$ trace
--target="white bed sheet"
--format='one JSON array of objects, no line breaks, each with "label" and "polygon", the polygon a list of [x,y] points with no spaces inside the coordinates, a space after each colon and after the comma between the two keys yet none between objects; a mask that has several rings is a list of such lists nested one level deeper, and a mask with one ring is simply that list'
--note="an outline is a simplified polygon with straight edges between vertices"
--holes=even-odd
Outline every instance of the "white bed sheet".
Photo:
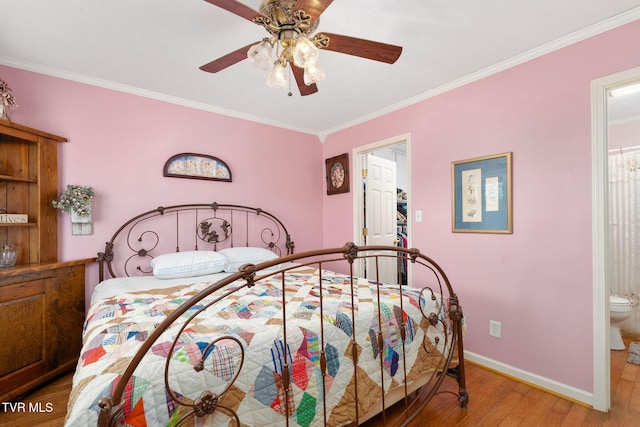
[{"label": "white bed sheet", "polygon": [[103,281],[94,288],[91,300],[92,304],[102,299],[129,292],[153,289],[158,289],[167,288],[179,285],[185,285],[202,282],[215,282],[235,273],[221,272],[203,276],[172,279],[160,279],[154,276],[140,276],[112,278]]},{"label": "white bed sheet", "polygon": [[[139,291],[151,289],[161,289],[181,285],[188,285],[203,282],[215,282],[235,273],[223,272],[201,276],[172,279],[160,279],[154,276],[144,276],[122,277],[107,279],[98,284],[93,290],[90,305],[102,299],[129,292]],[[299,264],[293,263],[284,263],[275,267],[279,268],[292,267]]]}]

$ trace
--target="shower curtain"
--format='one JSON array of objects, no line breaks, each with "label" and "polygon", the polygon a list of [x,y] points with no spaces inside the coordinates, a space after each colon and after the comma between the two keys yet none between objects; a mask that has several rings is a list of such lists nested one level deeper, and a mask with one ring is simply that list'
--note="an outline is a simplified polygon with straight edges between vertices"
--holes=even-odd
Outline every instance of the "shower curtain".
[{"label": "shower curtain", "polygon": [[631,299],[635,307],[631,316],[620,325],[623,331],[635,335],[640,335],[640,309],[637,308],[640,303],[640,146],[632,150],[617,150],[609,153],[609,216],[610,238],[610,288],[611,294]]}]

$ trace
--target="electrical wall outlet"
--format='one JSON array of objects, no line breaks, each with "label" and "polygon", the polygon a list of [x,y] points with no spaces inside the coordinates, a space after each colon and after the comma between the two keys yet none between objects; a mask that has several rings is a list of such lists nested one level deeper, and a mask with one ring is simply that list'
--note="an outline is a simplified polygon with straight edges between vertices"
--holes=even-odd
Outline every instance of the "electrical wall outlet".
[{"label": "electrical wall outlet", "polygon": [[490,319],[489,326],[489,335],[497,338],[501,338],[501,323],[497,321],[491,320]]}]

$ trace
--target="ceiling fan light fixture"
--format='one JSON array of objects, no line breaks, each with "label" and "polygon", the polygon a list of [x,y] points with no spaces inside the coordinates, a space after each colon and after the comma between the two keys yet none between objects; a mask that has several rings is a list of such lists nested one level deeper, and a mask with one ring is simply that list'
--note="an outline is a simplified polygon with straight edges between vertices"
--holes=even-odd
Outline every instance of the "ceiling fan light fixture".
[{"label": "ceiling fan light fixture", "polygon": [[293,58],[294,64],[301,68],[305,68],[309,67],[313,65],[318,61],[319,51],[313,42],[308,39],[305,35],[299,34],[296,40],[295,47],[293,51]]},{"label": "ceiling fan light fixture", "polygon": [[273,43],[269,39],[265,39],[259,43],[252,46],[247,52],[247,56],[252,66],[258,69],[263,70],[268,70],[272,63],[272,57]]},{"label": "ceiling fan light fixture", "polygon": [[390,64],[394,64],[402,52],[402,47],[364,39],[337,34],[323,32],[315,34],[321,16],[334,0],[261,0],[259,12],[244,4],[244,0],[206,0],[212,4],[264,28],[270,36],[255,44],[249,44],[200,67],[203,71],[215,73],[248,58],[255,67],[267,71],[272,64],[272,57],[278,57],[267,79],[267,84],[272,87],[289,88],[293,79],[302,96],[310,95],[319,91],[314,83],[325,78],[325,73],[317,64],[320,49],[326,50]]},{"label": "ceiling fan light fixture", "polygon": [[315,83],[325,78],[325,74],[324,70],[319,67],[317,63],[314,64],[304,69],[304,84],[308,86]]},{"label": "ceiling fan light fixture", "polygon": [[277,60],[273,69],[268,77],[267,82],[268,86],[278,88],[288,88],[288,78],[287,73],[285,67],[287,63],[285,62],[287,61]]}]

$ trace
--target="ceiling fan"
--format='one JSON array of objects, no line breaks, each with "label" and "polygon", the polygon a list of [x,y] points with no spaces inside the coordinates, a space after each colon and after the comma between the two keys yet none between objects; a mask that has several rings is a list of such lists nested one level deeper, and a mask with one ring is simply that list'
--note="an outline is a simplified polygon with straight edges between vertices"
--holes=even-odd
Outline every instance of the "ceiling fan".
[{"label": "ceiling fan", "polygon": [[[318,26],[320,16],[334,0],[263,0],[258,12],[235,0],[204,0],[265,28],[270,35],[258,43],[245,46],[200,67],[203,71],[215,73],[248,58],[255,67],[262,69],[273,68],[267,80],[268,86],[286,88],[290,85],[287,74],[287,67],[289,65],[302,97],[318,92],[316,82],[324,78],[324,71],[317,65],[318,48],[391,64],[395,63],[402,51],[402,47],[343,35],[323,32],[313,35]],[[276,58],[273,62],[272,55],[274,46],[276,50]]]}]

